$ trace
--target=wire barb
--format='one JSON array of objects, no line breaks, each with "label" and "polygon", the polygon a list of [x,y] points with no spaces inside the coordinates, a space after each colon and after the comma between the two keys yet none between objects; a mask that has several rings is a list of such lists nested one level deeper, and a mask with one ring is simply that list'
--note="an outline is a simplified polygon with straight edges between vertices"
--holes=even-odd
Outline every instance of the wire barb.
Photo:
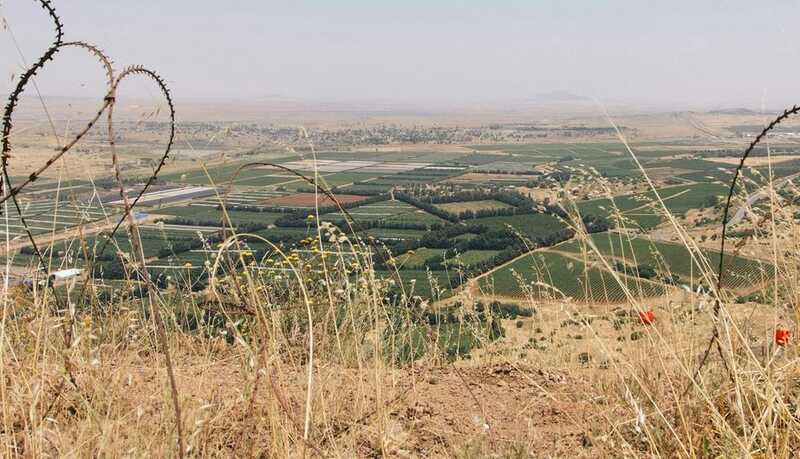
[{"label": "wire barb", "polygon": [[719,323],[721,307],[721,296],[725,263],[725,245],[727,234],[727,227],[730,220],[729,216],[730,208],[738,180],[746,161],[754,149],[767,135],[771,131],[788,118],[800,112],[800,106],[795,105],[786,109],[766,126],[749,145],[743,154],[735,171],[730,185],[722,218],[719,257],[717,279],[717,295],[713,309],[713,319],[714,327],[711,337],[695,372],[692,381],[684,391],[684,395],[690,390],[706,363],[712,349],[716,345],[719,352],[727,369],[727,365],[719,342],[720,330]]},{"label": "wire barb", "polygon": [[[64,43],[62,22],[51,4],[51,0],[38,0],[54,22],[55,39],[41,57],[21,75],[14,90],[9,94],[2,118],[2,140],[0,152],[0,166],[2,166],[2,180],[0,180],[0,204],[11,199],[39,264],[49,279],[47,264],[27,223],[17,197],[25,187],[36,181],[42,174],[81,140],[95,125],[104,112],[108,112],[108,141],[112,151],[112,157],[121,194],[126,196],[124,183],[117,164],[114,149],[113,122],[113,108],[116,102],[116,91],[123,80],[133,75],[143,75],[154,81],[161,91],[169,108],[170,115],[169,124],[170,134],[165,150],[157,167],[131,205],[125,205],[125,211],[101,250],[93,256],[96,259],[126,219],[130,217],[132,210],[142,196],[152,184],[165,164],[174,142],[175,132],[175,114],[174,105],[170,92],[163,79],[156,73],[142,66],[138,65],[128,67],[115,77],[112,62],[99,47],[79,41]],[[59,51],[66,47],[78,47],[86,50],[100,61],[106,72],[108,89],[100,107],[94,116],[76,136],[17,186],[12,185],[9,172],[9,163],[12,158],[10,136],[13,126],[13,114],[21,96],[30,82]],[[166,358],[167,371],[170,381],[176,419],[178,457],[184,457],[184,444],[182,430],[182,423],[175,381],[167,343],[164,335],[163,322],[156,326],[160,337],[159,341]],[[65,346],[69,348],[72,344],[71,325],[64,327]],[[59,296],[55,294],[55,285],[49,285],[57,304],[57,310],[64,311]],[[71,365],[65,353],[65,367],[73,385],[77,385],[70,369]],[[92,273],[93,260],[89,260],[87,275]],[[143,263],[142,269],[145,280],[150,280]],[[151,297],[151,305],[156,308]]]}]

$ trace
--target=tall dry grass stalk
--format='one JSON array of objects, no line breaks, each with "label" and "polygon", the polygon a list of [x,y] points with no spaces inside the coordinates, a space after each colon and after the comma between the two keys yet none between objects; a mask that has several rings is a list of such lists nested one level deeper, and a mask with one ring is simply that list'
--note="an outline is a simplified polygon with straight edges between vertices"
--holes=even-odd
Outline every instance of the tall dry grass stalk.
[{"label": "tall dry grass stalk", "polygon": [[[619,256],[600,251],[586,230],[568,184],[562,190],[563,204],[586,266],[601,266],[624,289],[625,301],[614,305],[577,303],[560,294],[546,268],[538,272],[539,282],[552,296],[528,287],[520,303],[538,312],[516,332],[507,321],[508,336],[499,340],[479,322],[475,303],[489,296],[470,283],[452,298],[433,303],[414,295],[397,274],[376,271],[377,257],[393,256],[376,242],[362,237],[357,224],[340,205],[346,225],[326,223],[318,205],[322,196],[338,202],[319,174],[300,177],[314,186],[317,204],[309,216],[308,235],[298,246],[284,245],[253,233],[239,233],[227,214],[224,192],[219,195],[223,229],[217,237],[204,237],[205,263],[157,274],[148,264],[138,223],[131,215],[137,199],[129,202],[122,173],[116,171],[125,211],[120,220],[109,214],[109,222],[128,231],[130,251],[112,236],[97,245],[81,231],[75,242],[83,256],[72,264],[84,268],[87,275],[74,285],[32,286],[32,291],[10,284],[12,265],[9,207],[32,181],[80,140],[107,109],[110,141],[116,89],[125,75],[145,75],[157,84],[170,105],[169,146],[174,138],[174,112],[167,88],[156,74],[135,66],[117,76],[109,69],[109,90],[96,117],[43,168],[14,188],[4,167],[6,259],[0,339],[0,394],[3,453],[10,456],[215,456],[228,455],[265,457],[399,455],[414,441],[398,429],[399,413],[416,408],[406,401],[425,377],[454,373],[453,396],[473,400],[479,433],[473,440],[439,434],[419,455],[479,456],[498,451],[524,456],[531,446],[546,447],[521,429],[518,438],[500,438],[489,398],[466,370],[500,364],[515,368],[557,369],[574,381],[587,381],[572,393],[559,395],[524,372],[522,377],[539,392],[525,392],[531,400],[541,395],[555,406],[568,402],[593,408],[564,414],[563,423],[586,431],[603,453],[616,456],[789,457],[798,453],[797,346],[774,346],[771,332],[798,321],[798,227],[784,197],[767,176],[769,203],[753,226],[753,237],[738,240],[735,250],[768,246],[773,274],[761,287],[759,304],[736,304],[736,294],[715,283],[718,273],[689,228],[672,214],[625,139],[621,138],[656,197],[654,204],[689,254],[702,288],[653,301],[613,267]],[[420,318],[427,312],[440,313],[447,308],[459,319],[458,328],[481,345],[467,356],[443,350],[452,335]],[[111,282],[97,275],[98,254],[110,245],[125,268],[125,277]],[[625,216],[615,209],[619,255],[636,254]],[[41,4],[56,22],[57,40],[30,73],[29,79],[63,45],[60,22],[48,1]],[[50,271],[57,240],[37,248],[33,266]],[[3,131],[4,165],[10,152],[12,98]],[[655,308],[660,321],[654,326],[641,326],[637,314]],[[717,350],[701,363],[710,338]],[[581,331],[581,339],[563,336],[566,329]],[[96,48],[78,44],[102,58]],[[168,146],[153,179],[169,154]]]},{"label": "tall dry grass stalk", "polygon": [[[208,287],[198,292],[178,268],[163,289],[144,288],[154,282],[144,280],[141,260],[122,254],[131,274],[103,296],[108,287],[91,278],[87,291],[99,292],[74,305],[71,315],[54,308],[52,292],[36,290],[33,295],[9,286],[5,293],[3,413],[6,451],[27,454],[66,454],[89,450],[103,454],[171,452],[178,437],[169,415],[170,393],[177,393],[187,453],[212,454],[235,451],[276,456],[300,454],[342,456],[365,450],[365,437],[376,451],[391,452],[391,414],[401,401],[406,381],[398,378],[411,363],[401,356],[409,343],[423,338],[429,344],[416,361],[446,363],[435,344],[444,337],[434,325],[419,335],[414,313],[420,299],[387,300],[393,279],[374,271],[374,250],[358,236],[326,223],[312,211],[309,236],[299,248],[281,246],[255,234],[239,234],[232,225],[218,244],[206,244],[213,253],[201,269],[208,273]],[[789,456],[797,438],[794,349],[770,345],[770,330],[794,318],[796,263],[792,256],[772,257],[778,278],[761,287],[779,309],[735,304],[729,294],[711,289],[682,296],[682,302],[658,305],[659,326],[640,327],[635,314],[655,306],[616,274],[613,258],[596,248],[573,209],[571,220],[577,240],[584,242],[583,261],[606,268],[627,289],[624,304],[592,306],[557,297],[547,302],[532,292],[523,303],[540,311],[532,323],[555,330],[566,320],[575,320],[585,332],[596,365],[575,365],[573,351],[555,345],[520,358],[509,341],[492,342],[473,328],[483,345],[469,360],[472,367],[499,360],[519,367],[528,362],[587,378],[594,383],[610,421],[608,431],[593,434],[627,453],[688,456],[765,454],[774,457]],[[780,209],[782,197],[775,194],[769,205],[772,224],[760,227],[755,236],[773,246],[796,247],[794,221]],[[698,377],[694,372],[714,325],[720,328],[722,357],[713,355]],[[620,345],[613,330],[597,318],[620,319],[622,330],[641,329],[645,339]],[[156,369],[165,349],[173,351],[175,391]],[[714,280],[716,274],[704,252],[696,250],[698,278]],[[620,249],[634,254],[630,232],[616,231]],[[483,395],[462,384],[463,395],[484,406]],[[467,289],[459,294],[464,307],[482,296]],[[160,343],[154,314],[163,316],[166,346]],[[75,383],[69,383],[60,356],[71,365]],[[713,304],[719,298],[722,321],[714,321]],[[59,331],[70,326],[71,342],[65,343]],[[248,247],[255,241],[269,248],[259,252]],[[691,234],[675,219],[673,223],[690,239]],[[463,330],[470,330],[474,322],[464,321]],[[548,304],[559,305],[548,314]]]}]

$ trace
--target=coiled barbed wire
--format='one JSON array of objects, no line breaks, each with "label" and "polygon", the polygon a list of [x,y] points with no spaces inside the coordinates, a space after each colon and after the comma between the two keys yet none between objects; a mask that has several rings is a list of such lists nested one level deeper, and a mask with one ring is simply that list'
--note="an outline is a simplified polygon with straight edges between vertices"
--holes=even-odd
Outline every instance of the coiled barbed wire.
[{"label": "coiled barbed wire", "polygon": [[[109,241],[113,238],[141,198],[152,185],[169,157],[175,139],[175,110],[170,91],[163,79],[155,72],[139,65],[128,67],[115,77],[111,61],[98,47],[82,42],[63,43],[63,26],[49,0],[40,0],[41,4],[48,12],[54,21],[56,30],[56,39],[41,58],[22,75],[14,91],[10,94],[3,120],[2,165],[3,179],[0,183],[0,204],[12,198],[21,223],[32,246],[33,252],[48,277],[47,267],[42,254],[30,230],[16,197],[26,186],[35,181],[50,167],[73,147],[92,129],[104,112],[109,111],[108,124],[108,140],[113,150],[114,146],[113,119],[111,114],[119,85],[125,79],[135,75],[143,75],[153,81],[162,93],[167,104],[169,115],[169,137],[164,151],[157,166],[131,204],[127,206],[109,236],[96,253],[95,258],[104,253]],[[99,59],[105,68],[108,80],[108,90],[103,102],[93,117],[75,137],[18,185],[13,186],[8,169],[11,149],[10,136],[13,126],[13,113],[20,97],[33,76],[63,48],[72,46],[84,48]],[[121,194],[125,195],[124,186],[121,182],[122,178],[115,163],[116,176],[120,186]]]},{"label": "coiled barbed wire", "polygon": [[720,252],[718,267],[717,288],[719,292],[721,288],[724,269],[724,253],[729,215],[730,207],[737,183],[739,177],[746,161],[753,150],[766,136],[772,130],[789,117],[800,112],[800,106],[794,105],[790,108],[786,109],[777,117],[770,122],[749,145],[742,156],[734,174],[729,190],[724,210],[721,229]]},{"label": "coiled barbed wire", "polygon": [[[9,196],[4,186],[10,186],[10,180],[7,166],[11,150],[10,135],[12,128],[12,116],[21,95],[28,84],[37,73],[64,46],[63,39],[63,28],[61,20],[48,0],[41,0],[40,4],[54,22],[55,37],[53,42],[40,58],[22,74],[15,88],[9,95],[4,111],[2,122],[2,144],[0,164],[2,164],[2,176],[0,180],[0,194],[4,198],[0,202],[4,202]],[[26,234],[31,242],[33,250],[39,264],[45,272],[46,280],[50,277],[44,258],[35,241],[19,204],[15,196],[11,196],[16,210]],[[72,364],[65,352],[63,356],[65,372],[71,384],[77,388],[77,381],[72,370]],[[110,69],[110,64],[101,51],[90,45],[82,44],[70,44],[70,46],[79,46],[89,50],[107,64],[107,70]],[[63,328],[63,337],[65,345],[68,349],[72,342],[72,326],[69,324]],[[58,310],[63,310],[64,306],[59,296],[55,294],[54,286],[48,282],[50,288]]]},{"label": "coiled barbed wire", "polygon": [[[39,0],[40,5],[48,14],[53,21],[56,35],[54,41],[41,57],[23,73],[20,76],[16,86],[9,95],[4,110],[2,122],[2,168],[6,169],[10,150],[10,134],[12,127],[12,115],[22,93],[23,93],[29,82],[36,74],[39,70],[43,68],[47,61],[52,60],[54,55],[58,52],[63,41],[63,26],[61,21],[51,4],[50,0]],[[0,184],[0,195],[3,191],[2,184]]]},{"label": "coiled barbed wire", "polygon": [[[115,98],[117,89],[122,81],[133,76],[143,76],[154,82],[162,93],[168,109],[169,119],[169,136],[163,153],[155,169],[130,205],[125,205],[125,210],[108,237],[98,251],[97,255],[101,255],[116,233],[142,197],[152,185],[168,159],[174,143],[176,128],[176,114],[173,100],[169,89],[164,80],[157,73],[142,66],[137,65],[129,67],[122,71],[115,81],[110,94]],[[115,143],[113,131],[113,110],[114,100],[109,108],[108,119],[108,135],[112,153],[112,160],[120,187],[120,194],[125,198],[125,192],[120,172],[116,163]]]},{"label": "coiled barbed wire", "polygon": [[[22,184],[12,188],[8,167],[8,161],[11,155],[4,155],[2,184],[7,184],[8,187],[4,195],[0,197],[0,205],[10,198],[14,205],[23,228],[31,244],[35,256],[48,277],[47,265],[31,231],[18,201],[17,196],[23,188],[33,182],[48,168],[71,148],[91,129],[108,106],[108,102],[104,102],[95,115],[79,133],[68,144],[64,146],[42,166],[28,176]],[[113,89],[114,77],[113,68],[110,60],[101,49],[95,46],[84,42],[69,42],[59,44],[56,49],[60,50],[68,47],[75,47],[83,49],[98,58],[105,70],[107,77],[109,91]],[[0,184],[0,194],[4,191]],[[12,121],[9,117],[9,127]]]},{"label": "coiled barbed wire", "polygon": [[[721,296],[725,262],[725,247],[730,209],[737,182],[747,160],[754,149],[767,135],[771,131],[788,118],[800,112],[800,106],[794,105],[786,109],[766,126],[749,145],[743,154],[735,171],[730,185],[722,217],[719,257],[717,279],[717,290],[718,294],[713,307],[713,316],[714,326],[711,337],[695,372],[693,380],[696,380],[706,363],[712,348],[716,343],[724,363],[724,356],[719,345],[720,328],[718,324],[721,307]],[[691,383],[684,392],[685,395],[693,385]]]},{"label": "coiled barbed wire", "polygon": [[[112,152],[112,160],[121,194],[126,203],[124,212],[108,240],[113,237],[139,200],[156,179],[157,175],[166,162],[174,142],[175,130],[175,111],[170,92],[163,80],[158,74],[142,66],[129,66],[115,78],[111,62],[99,48],[82,42],[64,43],[62,22],[51,4],[51,0],[37,0],[53,21],[55,30],[55,39],[41,57],[21,75],[16,86],[9,95],[2,119],[2,145],[0,161],[2,168],[2,180],[0,180],[0,205],[11,199],[41,268],[49,280],[50,274],[43,256],[27,223],[17,197],[24,188],[36,180],[61,157],[65,154],[89,132],[106,110],[108,110],[108,139]],[[10,137],[13,127],[13,114],[21,96],[35,75],[62,49],[67,46],[76,46],[86,49],[104,64],[108,80],[108,91],[100,108],[84,128],[41,166],[33,172],[19,185],[13,187],[9,172],[9,161],[12,157]],[[124,183],[116,159],[113,129],[113,107],[116,101],[116,93],[120,83],[131,75],[144,75],[155,82],[165,97],[169,110],[169,139],[158,165],[131,205],[128,204]],[[165,334],[163,321],[157,320],[156,327],[160,345],[165,355],[167,369],[176,421],[178,456],[184,457],[182,423],[175,379]],[[146,281],[148,292],[152,292],[143,256],[140,260],[141,273]],[[48,282],[49,288],[53,291],[58,309],[62,310],[58,296],[52,283]],[[65,366],[72,382],[76,384],[70,368],[69,360],[65,360]],[[141,246],[141,241],[138,231],[134,228],[136,246]],[[65,331],[65,343],[68,349],[71,344],[69,332]],[[151,296],[151,306],[158,319],[160,315]],[[129,223],[135,227],[136,221],[132,218]]]}]

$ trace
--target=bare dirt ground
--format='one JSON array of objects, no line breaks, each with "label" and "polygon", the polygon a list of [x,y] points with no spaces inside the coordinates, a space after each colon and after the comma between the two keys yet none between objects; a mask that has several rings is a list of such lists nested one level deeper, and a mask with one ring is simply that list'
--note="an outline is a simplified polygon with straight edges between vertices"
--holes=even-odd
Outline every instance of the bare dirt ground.
[{"label": "bare dirt ground", "polygon": [[476,183],[495,180],[502,181],[514,181],[523,182],[535,178],[535,176],[529,175],[505,174],[496,174],[482,173],[468,172],[468,173],[455,177],[447,179],[442,183]]},{"label": "bare dirt ground", "polygon": [[[610,452],[606,445],[596,439],[592,427],[602,425],[603,410],[585,394],[592,389],[587,383],[556,370],[537,367],[524,363],[485,363],[471,366],[467,363],[447,366],[421,366],[392,371],[385,375],[382,400],[375,400],[374,393],[361,392],[368,380],[352,370],[335,367],[323,367],[314,372],[317,387],[335,388],[336,403],[342,403],[343,412],[329,412],[330,423],[313,427],[308,450],[333,452],[325,448],[347,436],[352,436],[352,451],[342,453],[356,457],[400,457],[409,458],[467,456],[483,457],[488,452],[507,454],[527,452],[534,455],[592,457],[607,456]],[[250,382],[235,365],[218,363],[213,365],[181,365],[176,368],[178,391],[189,406],[187,422],[202,414],[199,406],[212,405],[217,415],[205,420],[202,430],[211,435],[229,435],[239,448],[244,446],[227,423],[246,420],[242,401],[243,391]],[[305,397],[305,374],[300,367],[280,376],[276,374],[263,378],[251,416],[266,416],[266,403],[275,396],[290,420],[302,423]],[[128,374],[129,397],[142,403],[145,414],[151,411],[147,405],[160,403],[166,381],[161,368],[145,367],[119,367],[112,373]],[[242,407],[238,414],[219,415],[238,400]],[[377,424],[384,424],[383,433],[375,430]],[[377,421],[380,411],[385,421]]]},{"label": "bare dirt ground", "polygon": [[[776,155],[769,157],[749,157],[747,160],[747,165],[751,167],[756,167],[765,166],[771,164],[777,164],[798,159],[798,156],[790,155]],[[706,160],[724,164],[737,165],[741,162],[741,157],[718,157],[716,158],[705,158]],[[674,174],[678,176],[678,173]]]},{"label": "bare dirt ground", "polygon": [[573,401],[577,393],[586,389],[581,382],[567,376],[561,372],[504,363],[459,369],[455,367],[418,371],[422,377],[410,393],[405,407],[391,412],[400,434],[405,433],[405,450],[412,455],[446,454],[457,445],[472,445],[476,448],[496,450],[548,451],[552,455],[574,454],[588,456],[598,455],[604,449],[594,446],[587,416],[595,411],[589,400]]},{"label": "bare dirt ground", "polygon": [[[413,152],[420,150],[420,145],[382,145],[374,146],[370,145],[366,146],[360,146],[353,148],[353,151],[364,152],[402,152],[406,151]],[[423,147],[427,151],[462,153],[470,153],[474,150],[463,146],[455,145],[446,145],[427,144]]]},{"label": "bare dirt ground", "polygon": [[[317,196],[313,193],[297,193],[291,195],[276,197],[264,201],[263,204],[271,206],[285,206],[314,207],[317,203],[321,207],[335,205],[335,203],[326,196],[322,195]],[[361,201],[367,198],[363,196],[343,194],[337,194],[336,199],[341,204],[348,204]]]}]

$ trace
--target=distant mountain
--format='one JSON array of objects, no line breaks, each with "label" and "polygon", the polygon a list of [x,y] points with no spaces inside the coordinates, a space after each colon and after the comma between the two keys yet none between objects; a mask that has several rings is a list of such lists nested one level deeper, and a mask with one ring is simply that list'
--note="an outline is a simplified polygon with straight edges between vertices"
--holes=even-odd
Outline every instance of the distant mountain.
[{"label": "distant mountain", "polygon": [[540,104],[567,104],[586,103],[590,103],[592,100],[588,97],[578,95],[564,91],[554,91],[537,95],[530,99],[527,103]]},{"label": "distant mountain", "polygon": [[741,108],[731,108],[727,109],[723,109],[713,110],[707,112],[708,114],[725,115],[757,115],[760,113],[751,109]]}]

